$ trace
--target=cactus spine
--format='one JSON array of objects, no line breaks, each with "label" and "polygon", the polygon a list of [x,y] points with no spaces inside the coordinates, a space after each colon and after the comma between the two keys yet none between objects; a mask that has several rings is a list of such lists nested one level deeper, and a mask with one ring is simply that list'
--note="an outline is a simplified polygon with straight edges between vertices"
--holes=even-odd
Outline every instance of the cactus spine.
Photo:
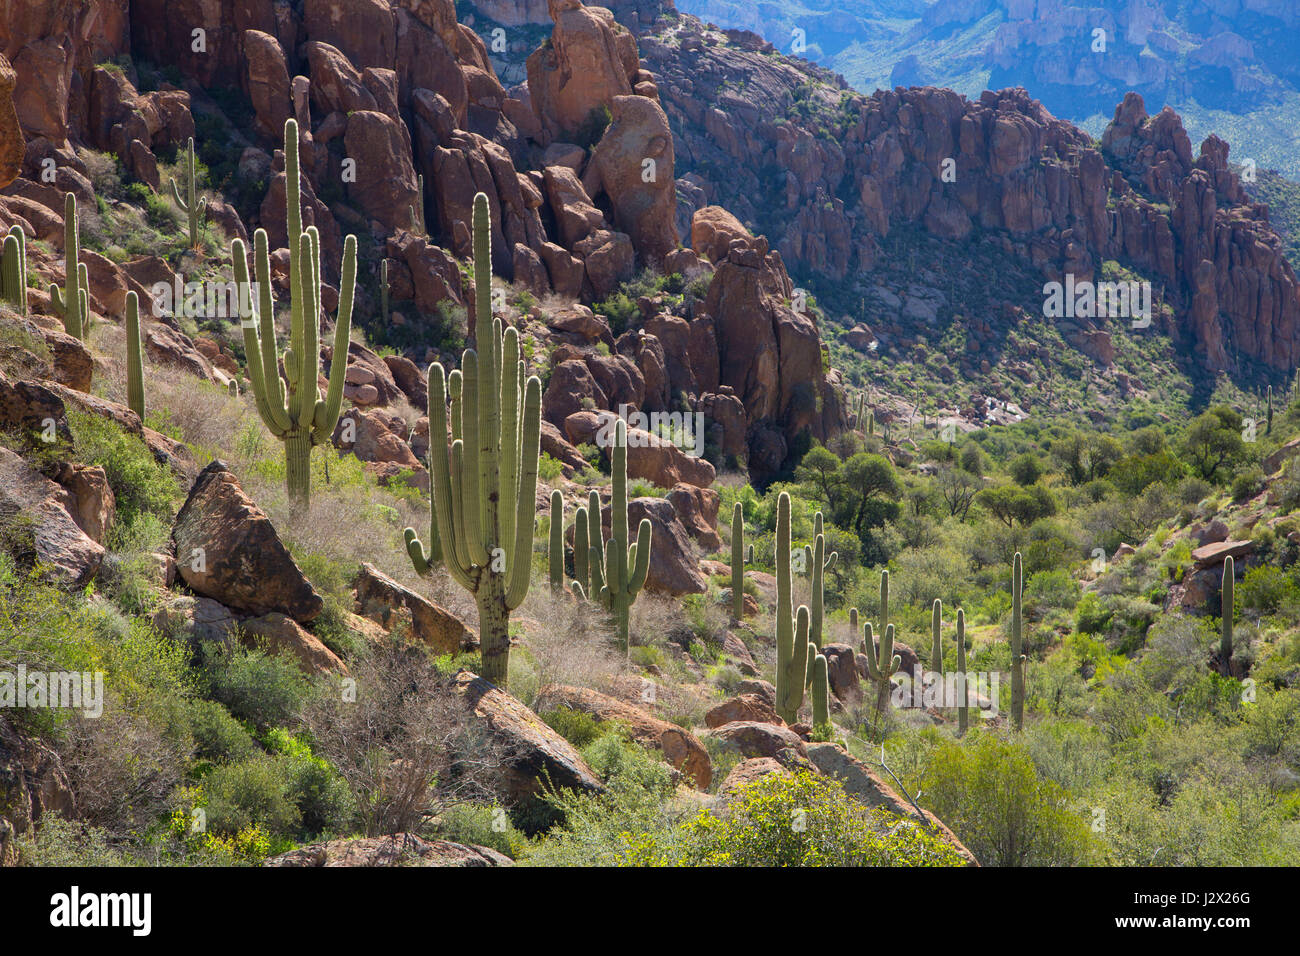
[{"label": "cactus spine", "polygon": [[736,501],[733,508],[733,516],[731,526],[731,566],[732,580],[733,620],[738,622],[742,620],[744,607],[744,571],[745,557],[743,511],[741,503]]},{"label": "cactus spine", "polygon": [[420,173],[417,177],[418,196],[416,203],[408,206],[413,230],[418,236],[427,236],[424,208],[424,176]]},{"label": "cactus spine", "polygon": [[0,299],[12,303],[20,316],[27,316],[27,284],[25,234],[20,226],[13,225],[3,242],[3,255],[0,267]]},{"label": "cactus spine", "polygon": [[127,293],[126,304],[127,363],[127,390],[128,406],[143,422],[144,416],[144,397],[142,345],[137,293],[133,291]]},{"label": "cactus spine", "polygon": [[346,237],[342,264],[340,292],[327,394],[323,399],[319,393],[321,282],[319,234],[315,226],[302,230],[297,122],[290,118],[285,125],[285,162],[291,308],[291,338],[283,354],[285,380],[280,377],[277,357],[268,238],[264,229],[257,229],[254,238],[254,265],[256,272],[258,303],[253,303],[245,245],[237,238],[230,244],[236,280],[239,290],[248,377],[254,392],[259,413],[269,430],[285,444],[287,492],[296,505],[307,506],[310,498],[310,455],[313,447],[330,441],[340,413],[346,369],[356,275],[357,242],[355,236]]},{"label": "cactus spine", "polygon": [[86,265],[80,262],[79,231],[79,220],[75,195],[70,192],[65,195],[64,229],[65,233],[65,282],[63,290],[51,283],[50,292],[53,309],[63,323],[65,332],[73,337],[85,341],[89,330],[88,291],[88,270]]},{"label": "cactus spine", "polygon": [[964,610],[958,608],[956,622],[957,662],[957,672],[956,683],[958,695],[958,734],[963,736],[967,729],[969,714],[969,705],[966,678],[966,670],[965,623]]},{"label": "cactus spine", "polygon": [[1221,636],[1220,653],[1224,676],[1230,676],[1233,651],[1235,596],[1235,569],[1233,556],[1227,556],[1224,563],[1221,588]]},{"label": "cactus spine", "polygon": [[448,452],[438,440],[431,449],[430,551],[426,551],[413,528],[405,529],[406,546],[417,572],[426,573],[439,551],[452,578],[474,596],[478,610],[483,677],[500,687],[507,687],[510,649],[509,616],[525,598],[530,584],[533,523],[539,456],[541,385],[536,375],[523,380],[527,368],[521,358],[518,332],[491,315],[491,258],[488,198],[481,192],[474,197],[473,226],[476,309],[475,348],[464,350],[461,369],[448,374],[440,362],[431,364],[428,369],[430,434],[447,435],[449,388],[451,395],[452,446]]},{"label": "cactus spine", "polygon": [[[199,235],[200,225],[205,215],[208,201],[206,197],[196,198],[197,182],[197,164],[193,137],[189,137],[186,152],[183,158],[183,166],[188,174],[187,191],[188,200],[182,196],[175,177],[171,177],[171,185],[174,198],[177,204],[187,215],[190,247],[197,250],[200,246]],[[294,238],[292,231],[289,238]]]},{"label": "cactus spine", "polygon": [[795,723],[802,701],[808,673],[809,633],[810,620],[808,608],[801,605],[796,614],[793,610],[792,591],[790,497],[783,491],[779,496],[775,548],[775,559],[777,582],[776,630],[777,642],[776,679],[776,711],[788,725]]},{"label": "cactus spine", "polygon": [[552,491],[550,506],[550,527],[548,553],[550,585],[554,591],[561,591],[564,583],[564,505],[562,493],[557,489]]},{"label": "cactus spine", "polygon": [[1025,668],[1027,659],[1023,651],[1022,590],[1023,581],[1022,558],[1020,553],[1016,551],[1013,562],[1011,655],[1012,659],[1012,716],[1014,729],[1018,731],[1022,729],[1025,697]]},{"label": "cactus spine", "polygon": [[[629,530],[626,464],[626,422],[620,418],[615,424],[614,446],[611,453],[612,467],[611,536],[603,557],[597,549],[588,557],[593,576],[592,593],[599,595],[600,603],[615,617],[619,638],[630,657],[630,609],[646,580],[650,556],[652,526],[648,518],[643,518],[639,526],[636,542],[629,547]],[[595,528],[597,540],[602,528],[597,497],[595,511],[589,515],[589,526]],[[599,589],[595,579],[598,574],[601,579]]]}]

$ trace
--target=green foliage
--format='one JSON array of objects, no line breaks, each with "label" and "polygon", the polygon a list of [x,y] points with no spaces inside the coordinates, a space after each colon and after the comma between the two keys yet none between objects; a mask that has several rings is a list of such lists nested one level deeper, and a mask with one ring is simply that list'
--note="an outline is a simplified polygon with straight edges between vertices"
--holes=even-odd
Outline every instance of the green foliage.
[{"label": "green foliage", "polygon": [[545,723],[576,747],[581,748],[585,747],[601,736],[605,731],[603,723],[585,712],[562,707],[543,712],[538,715]]},{"label": "green foliage", "polygon": [[292,660],[271,655],[260,649],[251,650],[236,646],[207,644],[203,650],[202,672],[208,696],[224,705],[237,718],[247,722],[261,732],[286,724],[296,712],[308,694],[308,681]]}]

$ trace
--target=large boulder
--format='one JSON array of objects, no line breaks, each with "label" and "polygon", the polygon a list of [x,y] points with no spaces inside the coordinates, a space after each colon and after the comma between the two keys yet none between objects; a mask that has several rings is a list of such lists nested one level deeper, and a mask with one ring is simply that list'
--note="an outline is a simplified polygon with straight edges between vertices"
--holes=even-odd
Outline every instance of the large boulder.
[{"label": "large boulder", "polygon": [[612,109],[613,120],[593,153],[593,167],[600,186],[591,185],[590,193],[604,192],[613,206],[615,226],[629,235],[636,252],[648,263],[658,266],[679,246],[675,218],[677,200],[674,173],[674,155],[673,138],[666,115],[656,100],[637,95],[615,97]]},{"label": "large boulder", "polygon": [[556,787],[589,793],[604,792],[604,784],[571,744],[522,703],[490,682],[467,671],[460,671],[453,680],[453,689],[465,703],[470,722],[487,735],[493,745],[502,749],[505,765],[508,796],[514,801],[526,801],[537,794],[543,786]]},{"label": "large boulder", "polygon": [[303,624],[312,621],[323,609],[323,600],[296,565],[265,513],[244,493],[237,479],[222,460],[216,460],[201,471],[176,519],[172,533],[180,577],[195,592],[253,616],[279,612]]},{"label": "large boulder", "polygon": [[742,760],[734,766],[723,781],[718,790],[718,796],[728,802],[738,796],[741,791],[770,774],[789,775],[790,771],[773,757],[753,757]]},{"label": "large boulder", "polygon": [[[707,592],[708,580],[699,568],[691,542],[671,503],[665,499],[648,497],[632,499],[628,502],[629,544],[635,541],[640,523],[645,518],[651,523],[651,554],[645,586],[648,591],[674,596]],[[611,506],[607,504],[601,509],[604,538],[608,541],[612,533]]]},{"label": "large boulder", "polygon": [[784,726],[785,722],[775,711],[771,703],[760,694],[743,693],[716,705],[705,713],[705,723],[710,728],[717,728],[735,722],[752,722],[773,724],[779,726]]},{"label": "large boulder", "polygon": [[616,721],[628,728],[633,740],[644,746],[662,751],[666,761],[686,775],[698,789],[707,790],[713,778],[709,755],[699,740],[688,730],[653,716],[632,705],[590,689],[553,684],[542,687],[534,703],[534,709],[543,712],[559,708],[564,708],[588,714],[602,721]]},{"label": "large boulder", "polygon": [[[689,455],[671,442],[642,429],[627,428],[627,463],[628,477],[645,479],[660,487],[671,489],[681,483],[701,488],[711,486],[717,471],[706,459]],[[596,444],[607,459],[615,422],[618,416],[611,412],[582,410],[568,415],[563,420],[563,429],[570,442],[576,446],[586,443]],[[556,401],[556,411],[565,406]],[[576,384],[570,393],[579,391]],[[600,396],[606,393],[597,387]]]},{"label": "large boulder", "polygon": [[420,198],[415,170],[411,163],[411,147],[410,138],[400,120],[377,111],[355,111],[348,116],[345,143],[348,156],[356,160],[357,170],[355,181],[347,184],[349,196],[370,219],[378,221],[389,232],[411,227],[411,207],[419,202]]},{"label": "large boulder", "polygon": [[358,613],[390,630],[409,616],[412,637],[427,645],[438,655],[455,654],[476,644],[476,639],[460,620],[451,613],[400,584],[368,562],[363,562],[354,585],[355,589]]},{"label": "large boulder", "polygon": [[313,635],[290,618],[280,613],[273,613],[240,621],[239,628],[247,645],[264,647],[269,653],[292,656],[304,672],[312,676],[333,673],[348,674],[348,668],[338,656]]},{"label": "large boulder", "polygon": [[13,95],[17,82],[17,74],[7,58],[0,54],[0,188],[7,186],[17,178],[21,170],[25,149],[25,143],[17,112],[14,105]]},{"label": "large boulder", "polygon": [[442,840],[428,841],[408,832],[385,836],[334,840],[305,846],[268,858],[262,865],[268,867],[489,867],[513,865],[513,861],[497,851],[484,847]]},{"label": "large boulder", "polygon": [[704,736],[714,740],[726,747],[738,750],[744,757],[767,757],[775,759],[787,766],[805,764],[807,755],[804,741],[792,730],[782,725],[755,721],[734,721],[704,732]]},{"label": "large boulder", "polygon": [[76,587],[84,586],[95,576],[105,555],[105,549],[89,537],[71,516],[70,511],[76,511],[76,499],[72,493],[34,470],[19,455],[0,445],[0,520],[4,525],[8,537],[18,543],[18,550],[28,550],[47,579]]},{"label": "large boulder", "polygon": [[0,868],[16,864],[17,851],[14,838],[23,836],[39,823],[43,815],[48,812],[71,818],[75,816],[76,802],[68,777],[58,753],[36,739],[21,734],[0,716]]}]

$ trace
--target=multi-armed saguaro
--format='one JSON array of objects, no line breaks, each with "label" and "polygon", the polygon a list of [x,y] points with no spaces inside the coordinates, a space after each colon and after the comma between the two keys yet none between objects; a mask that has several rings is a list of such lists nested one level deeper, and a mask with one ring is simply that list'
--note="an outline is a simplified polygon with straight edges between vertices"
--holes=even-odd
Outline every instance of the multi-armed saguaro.
[{"label": "multi-armed saguaro", "polygon": [[[193,137],[189,137],[187,149],[181,160],[187,174],[187,199],[183,198],[175,178],[171,178],[171,186],[176,203],[187,216],[191,249],[198,249],[200,224],[205,216],[208,201],[206,197],[196,198],[197,186],[197,164]],[[289,238],[294,238],[293,232]]]},{"label": "multi-armed saguaro", "polygon": [[62,321],[66,334],[83,341],[88,333],[90,324],[88,306],[88,266],[80,262],[79,221],[75,195],[70,192],[65,195],[64,229],[65,233],[65,284],[62,290],[55,284],[50,284],[50,296],[55,313]]},{"label": "multi-armed saguaro", "polygon": [[777,583],[776,626],[777,648],[776,673],[776,711],[787,724],[795,724],[808,680],[810,649],[814,655],[816,650],[809,640],[810,616],[808,606],[801,605],[796,613],[793,608],[792,592],[790,496],[783,491],[778,498],[775,556]]},{"label": "multi-armed saguaro", "polygon": [[129,291],[126,298],[127,368],[127,403],[129,408],[144,420],[143,352],[137,292]]},{"label": "multi-armed saguaro", "polygon": [[277,355],[268,238],[264,229],[257,229],[254,238],[254,258],[257,286],[257,303],[253,301],[245,245],[237,238],[230,245],[239,294],[248,378],[254,391],[258,411],[269,430],[285,444],[287,490],[291,499],[304,507],[310,499],[310,457],[313,446],[330,441],[340,413],[346,370],[356,274],[357,243],[355,236],[347,235],[343,254],[341,282],[327,395],[323,399],[319,392],[321,288],[320,241],[316,227],[302,228],[298,151],[298,126],[291,118],[285,123],[285,162],[291,308],[290,341],[283,354],[285,380],[280,377]]},{"label": "multi-armed saguaro", "polygon": [[431,491],[429,548],[427,552],[413,529],[405,529],[406,546],[417,572],[425,574],[440,555],[452,578],[474,596],[478,608],[483,677],[503,688],[509,683],[509,613],[521,604],[529,589],[541,421],[541,382],[536,376],[527,377],[517,331],[492,315],[489,201],[481,192],[473,200],[473,225],[475,293],[475,348],[464,350],[460,369],[449,373],[437,362],[428,369],[430,435],[441,436],[448,434],[448,389],[451,394],[452,443],[449,451],[440,440],[430,448]]},{"label": "multi-armed saguaro", "polygon": [[13,225],[3,241],[3,254],[0,266],[0,299],[11,303],[20,315],[26,316],[27,310],[26,236],[21,226]]},{"label": "multi-armed saguaro", "polygon": [[894,625],[888,622],[889,588],[889,572],[882,569],[881,576],[879,609],[882,632],[878,647],[874,638],[872,624],[868,622],[864,624],[863,652],[867,662],[868,674],[877,687],[877,712],[882,715],[888,706],[891,689],[890,677],[901,667],[901,656],[893,654],[894,642]]}]

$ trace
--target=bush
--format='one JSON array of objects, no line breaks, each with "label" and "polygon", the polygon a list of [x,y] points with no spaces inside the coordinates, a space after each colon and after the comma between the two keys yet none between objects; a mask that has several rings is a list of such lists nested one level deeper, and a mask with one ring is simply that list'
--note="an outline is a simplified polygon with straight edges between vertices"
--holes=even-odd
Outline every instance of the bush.
[{"label": "bush", "polygon": [[870,810],[848,796],[839,782],[800,771],[792,775],[769,774],[742,790],[721,816],[704,812],[684,826],[689,839],[683,862],[689,865],[722,866],[959,866],[965,863],[954,848],[916,823],[881,809]]},{"label": "bush", "polygon": [[943,740],[933,749],[920,786],[935,814],[947,824],[985,866],[1064,866],[1085,864],[1092,859],[1095,848],[1083,817],[1070,808],[1070,795],[1059,785],[1040,778],[1027,752],[1017,744],[1005,742],[985,732],[975,731],[965,744]]},{"label": "bush", "polygon": [[256,747],[255,741],[240,722],[233,717],[220,703],[204,699],[190,700],[187,705],[190,730],[195,742],[195,755],[198,759],[224,763],[242,760],[252,755]]},{"label": "bush", "polygon": [[204,652],[203,669],[209,697],[225,705],[235,717],[248,722],[260,732],[286,723],[298,710],[309,690],[308,681],[295,664],[284,658],[270,655],[262,650],[252,650],[230,645],[207,645]]},{"label": "bush", "polygon": [[512,825],[503,809],[495,804],[467,803],[452,806],[444,810],[440,818],[438,833],[440,837],[459,843],[485,847],[495,850],[513,859],[520,855],[526,842],[522,833]]},{"label": "bush", "polygon": [[302,821],[302,815],[289,795],[288,763],[268,755],[261,755],[237,763],[215,768],[203,781],[208,830],[218,835],[233,836],[250,827],[260,826],[272,833],[281,835],[296,832]]},{"label": "bush", "polygon": [[544,722],[576,747],[581,748],[585,747],[601,736],[604,730],[601,722],[587,713],[562,707],[538,714]]},{"label": "bush", "polygon": [[129,529],[140,515],[153,515],[171,524],[173,500],[180,494],[177,481],[168,468],[157,463],[142,440],[122,430],[112,421],[69,407],[67,417],[73,437],[77,460],[85,464],[102,466],[116,499],[118,525],[124,530]]}]

